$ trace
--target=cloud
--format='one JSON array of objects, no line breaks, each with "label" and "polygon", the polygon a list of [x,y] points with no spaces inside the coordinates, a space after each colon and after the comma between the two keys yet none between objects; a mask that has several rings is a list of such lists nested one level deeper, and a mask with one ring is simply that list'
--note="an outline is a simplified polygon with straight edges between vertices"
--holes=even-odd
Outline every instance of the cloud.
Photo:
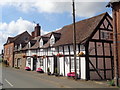
[{"label": "cloud", "polygon": [[[9,0],[7,0],[2,2],[1,1],[0,6],[6,6],[4,5],[16,7],[18,10],[28,13],[26,12],[30,12],[34,10],[40,13],[61,13],[68,12],[71,16],[72,14],[71,15],[72,10],[72,3],[71,1],[73,0],[58,0],[60,1],[52,0],[30,0],[32,1],[28,0],[16,0],[18,1],[14,0],[10,0],[12,1],[10,3]],[[76,15],[79,17],[87,17],[95,15],[96,13],[104,11],[106,7],[105,6],[107,5],[107,1],[110,1],[108,0],[75,0],[76,2]]]},{"label": "cloud", "polygon": [[[35,24],[29,21],[25,20],[24,19],[20,17],[17,21],[11,21],[11,22],[7,24],[8,23],[2,23],[1,21],[0,26],[0,34],[1,38],[0,39],[0,51],[3,47],[3,44],[6,42],[7,38],[12,36],[13,37],[25,31],[28,31],[30,33],[34,30]],[[44,34],[49,33],[47,31],[41,30],[41,34]]]},{"label": "cloud", "polygon": [[30,22],[26,20],[24,20],[20,17],[17,21],[11,21],[9,24],[5,23],[1,23],[0,26],[0,30],[2,30],[2,32],[6,32],[11,35],[13,35],[16,34],[14,35],[18,34],[23,33],[21,32],[28,30],[26,31],[31,32],[33,29],[33,23]]}]

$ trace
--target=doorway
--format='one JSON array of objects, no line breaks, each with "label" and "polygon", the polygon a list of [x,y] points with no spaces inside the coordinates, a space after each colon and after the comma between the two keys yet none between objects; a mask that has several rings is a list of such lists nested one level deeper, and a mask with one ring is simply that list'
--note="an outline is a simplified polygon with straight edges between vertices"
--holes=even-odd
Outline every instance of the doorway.
[{"label": "doorway", "polygon": [[33,58],[33,70],[36,70],[36,66],[37,58]]},{"label": "doorway", "polygon": [[55,71],[57,67],[57,58],[58,57],[54,56],[54,74],[55,72]]}]

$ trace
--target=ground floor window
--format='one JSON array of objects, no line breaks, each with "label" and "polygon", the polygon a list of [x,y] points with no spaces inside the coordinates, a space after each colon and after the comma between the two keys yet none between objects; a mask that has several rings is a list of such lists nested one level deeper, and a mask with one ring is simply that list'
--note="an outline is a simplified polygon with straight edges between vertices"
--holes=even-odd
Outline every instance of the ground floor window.
[{"label": "ground floor window", "polygon": [[74,58],[71,58],[71,69],[74,69]]},{"label": "ground floor window", "polygon": [[27,60],[29,65],[31,65],[31,58],[28,58]]},{"label": "ground floor window", "polygon": [[[71,69],[74,69],[75,68],[74,63],[74,58],[71,58]],[[76,59],[76,68],[79,69],[79,59]]]},{"label": "ground floor window", "polygon": [[39,59],[40,66],[43,66],[43,59]]}]

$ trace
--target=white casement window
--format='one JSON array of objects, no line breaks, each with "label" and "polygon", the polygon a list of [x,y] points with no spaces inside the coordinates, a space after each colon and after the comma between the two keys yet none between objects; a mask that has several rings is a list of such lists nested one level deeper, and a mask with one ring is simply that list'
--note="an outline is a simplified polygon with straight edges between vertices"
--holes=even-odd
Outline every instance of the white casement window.
[{"label": "white casement window", "polygon": [[31,65],[31,58],[29,58],[27,59],[28,65]]},{"label": "white casement window", "polygon": [[80,51],[85,51],[85,46],[84,45],[80,45]]},{"label": "white casement window", "polygon": [[102,31],[101,34],[101,39],[109,39],[109,32],[106,32]]},{"label": "white casement window", "polygon": [[[71,69],[73,69],[73,71],[75,67],[74,64],[74,58],[71,58]],[[79,59],[76,59],[76,69],[79,69]]]},{"label": "white casement window", "polygon": [[79,69],[79,59],[76,59],[76,68]]},{"label": "white casement window", "polygon": [[55,39],[53,35],[52,34],[50,41],[50,45],[51,47],[54,43],[55,45]]},{"label": "white casement window", "polygon": [[43,66],[43,59],[39,59],[40,65],[41,66]]},{"label": "white casement window", "polygon": [[19,47],[20,51],[22,49],[22,45],[20,43]]},{"label": "white casement window", "polygon": [[74,69],[74,58],[71,58],[71,69]]},{"label": "white casement window", "polygon": [[28,44],[28,48],[32,47],[31,46],[30,41]]},{"label": "white casement window", "polygon": [[54,39],[52,39],[54,38],[50,39],[50,45],[52,46],[54,43]]},{"label": "white casement window", "polygon": [[17,50],[17,45],[15,45],[15,50]]},{"label": "white casement window", "polygon": [[44,46],[43,45],[43,40],[41,38],[40,43],[40,47]]}]

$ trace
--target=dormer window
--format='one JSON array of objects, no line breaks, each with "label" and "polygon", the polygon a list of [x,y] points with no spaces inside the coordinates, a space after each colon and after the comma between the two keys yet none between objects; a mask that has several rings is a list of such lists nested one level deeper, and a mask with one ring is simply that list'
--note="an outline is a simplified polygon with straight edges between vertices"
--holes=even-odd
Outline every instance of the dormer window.
[{"label": "dormer window", "polygon": [[55,39],[53,35],[52,36],[50,40],[50,46],[53,46],[51,45],[55,44]]},{"label": "dormer window", "polygon": [[15,50],[17,50],[17,45],[15,45]]},{"label": "dormer window", "polygon": [[28,44],[28,48],[32,47],[31,46],[30,41]]},{"label": "dormer window", "polygon": [[40,43],[40,47],[44,46],[43,45],[43,40],[41,38]]},{"label": "dormer window", "polygon": [[19,47],[20,51],[22,49],[22,45],[20,43]]}]

